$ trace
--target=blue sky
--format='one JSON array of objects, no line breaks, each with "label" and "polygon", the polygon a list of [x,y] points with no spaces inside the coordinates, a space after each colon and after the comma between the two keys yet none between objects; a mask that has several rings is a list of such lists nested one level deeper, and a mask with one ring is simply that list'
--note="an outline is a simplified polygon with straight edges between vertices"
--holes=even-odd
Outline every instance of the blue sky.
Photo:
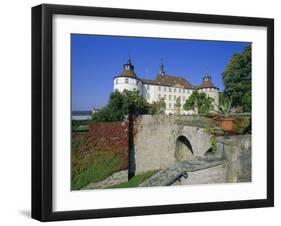
[{"label": "blue sky", "polygon": [[251,43],[235,42],[213,41],[189,40],[165,39],[107,36],[87,35],[71,34],[72,78],[72,110],[90,110],[94,106],[98,108],[105,106],[113,89],[113,77],[119,74],[122,70],[123,64],[127,62],[129,53],[135,68],[135,72],[139,78],[155,79],[158,72],[161,58],[163,59],[164,66],[166,74],[171,75],[181,76],[185,78],[193,85],[198,85],[202,82],[202,78],[207,71],[211,77],[214,83],[222,92],[223,86],[221,74],[233,54],[242,52],[242,50]]}]

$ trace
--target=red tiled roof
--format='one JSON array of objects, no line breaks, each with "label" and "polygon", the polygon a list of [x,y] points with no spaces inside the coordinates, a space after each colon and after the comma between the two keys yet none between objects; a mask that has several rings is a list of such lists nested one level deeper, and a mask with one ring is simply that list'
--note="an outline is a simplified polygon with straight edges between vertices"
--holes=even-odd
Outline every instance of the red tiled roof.
[{"label": "red tiled roof", "polygon": [[204,80],[201,84],[201,86],[200,84],[197,88],[196,86],[197,89],[208,88],[218,88],[216,87],[215,87],[211,80]]},{"label": "red tiled roof", "polygon": [[174,87],[190,89],[194,87],[184,78],[178,76],[166,75],[158,75],[156,79],[157,80],[154,80],[142,79],[143,82],[148,84],[155,85],[160,85]]},{"label": "red tiled roof", "polygon": [[124,70],[120,73],[121,74],[116,77],[127,77],[136,78],[137,77],[134,71],[130,70]]}]

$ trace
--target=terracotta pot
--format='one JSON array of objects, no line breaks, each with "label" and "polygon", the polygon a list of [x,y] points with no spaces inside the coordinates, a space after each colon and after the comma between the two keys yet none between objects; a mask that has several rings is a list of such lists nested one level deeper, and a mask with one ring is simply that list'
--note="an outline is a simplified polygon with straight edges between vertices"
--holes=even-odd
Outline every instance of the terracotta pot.
[{"label": "terracotta pot", "polygon": [[225,118],[221,120],[221,127],[223,131],[228,132],[232,131],[233,129],[233,119],[231,118]]}]

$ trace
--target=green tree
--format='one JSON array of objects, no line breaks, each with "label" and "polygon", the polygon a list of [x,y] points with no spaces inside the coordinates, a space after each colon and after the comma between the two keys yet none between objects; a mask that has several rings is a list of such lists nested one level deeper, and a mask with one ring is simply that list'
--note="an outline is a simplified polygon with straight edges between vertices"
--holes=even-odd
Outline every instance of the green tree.
[{"label": "green tree", "polygon": [[212,109],[213,111],[213,105],[214,99],[208,96],[204,93],[199,93],[196,89],[187,100],[183,106],[184,110],[194,110],[197,106],[198,112],[198,113],[203,114],[210,112]]},{"label": "green tree", "polygon": [[222,74],[223,81],[225,88],[223,94],[227,97],[232,99],[232,103],[234,107],[241,106],[245,112],[251,112],[251,64],[252,66],[251,59],[251,46],[247,46],[241,54],[234,54],[231,58],[228,64]]},{"label": "green tree", "polygon": [[139,92],[137,91],[132,91],[124,90],[122,94],[123,100],[123,112],[126,114],[135,114],[133,115],[143,114],[147,113],[147,106],[146,101],[143,96],[139,95]]},{"label": "green tree", "polygon": [[124,90],[122,93],[118,91],[113,92],[110,96],[108,104],[103,108],[92,115],[92,120],[98,122],[111,122],[122,121],[124,120],[124,116],[130,114],[143,114],[147,112],[147,108],[145,99],[141,96],[139,94],[137,91],[132,91]]},{"label": "green tree", "polygon": [[149,106],[149,112],[148,110],[149,114],[155,115],[153,114],[164,114],[166,108],[166,104],[163,98],[159,99],[161,100],[155,101]]}]

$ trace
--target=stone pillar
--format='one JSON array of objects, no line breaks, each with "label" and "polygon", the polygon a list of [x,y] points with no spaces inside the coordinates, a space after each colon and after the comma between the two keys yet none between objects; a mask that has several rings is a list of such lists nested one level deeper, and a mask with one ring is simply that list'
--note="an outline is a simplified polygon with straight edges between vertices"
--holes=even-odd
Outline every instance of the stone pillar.
[{"label": "stone pillar", "polygon": [[238,182],[238,177],[240,165],[239,156],[239,145],[237,145],[237,142],[230,137],[228,138],[222,137],[218,137],[217,140],[217,150],[222,153],[222,158],[226,160],[226,170],[227,168],[226,177],[226,181],[230,183],[233,183]]}]

